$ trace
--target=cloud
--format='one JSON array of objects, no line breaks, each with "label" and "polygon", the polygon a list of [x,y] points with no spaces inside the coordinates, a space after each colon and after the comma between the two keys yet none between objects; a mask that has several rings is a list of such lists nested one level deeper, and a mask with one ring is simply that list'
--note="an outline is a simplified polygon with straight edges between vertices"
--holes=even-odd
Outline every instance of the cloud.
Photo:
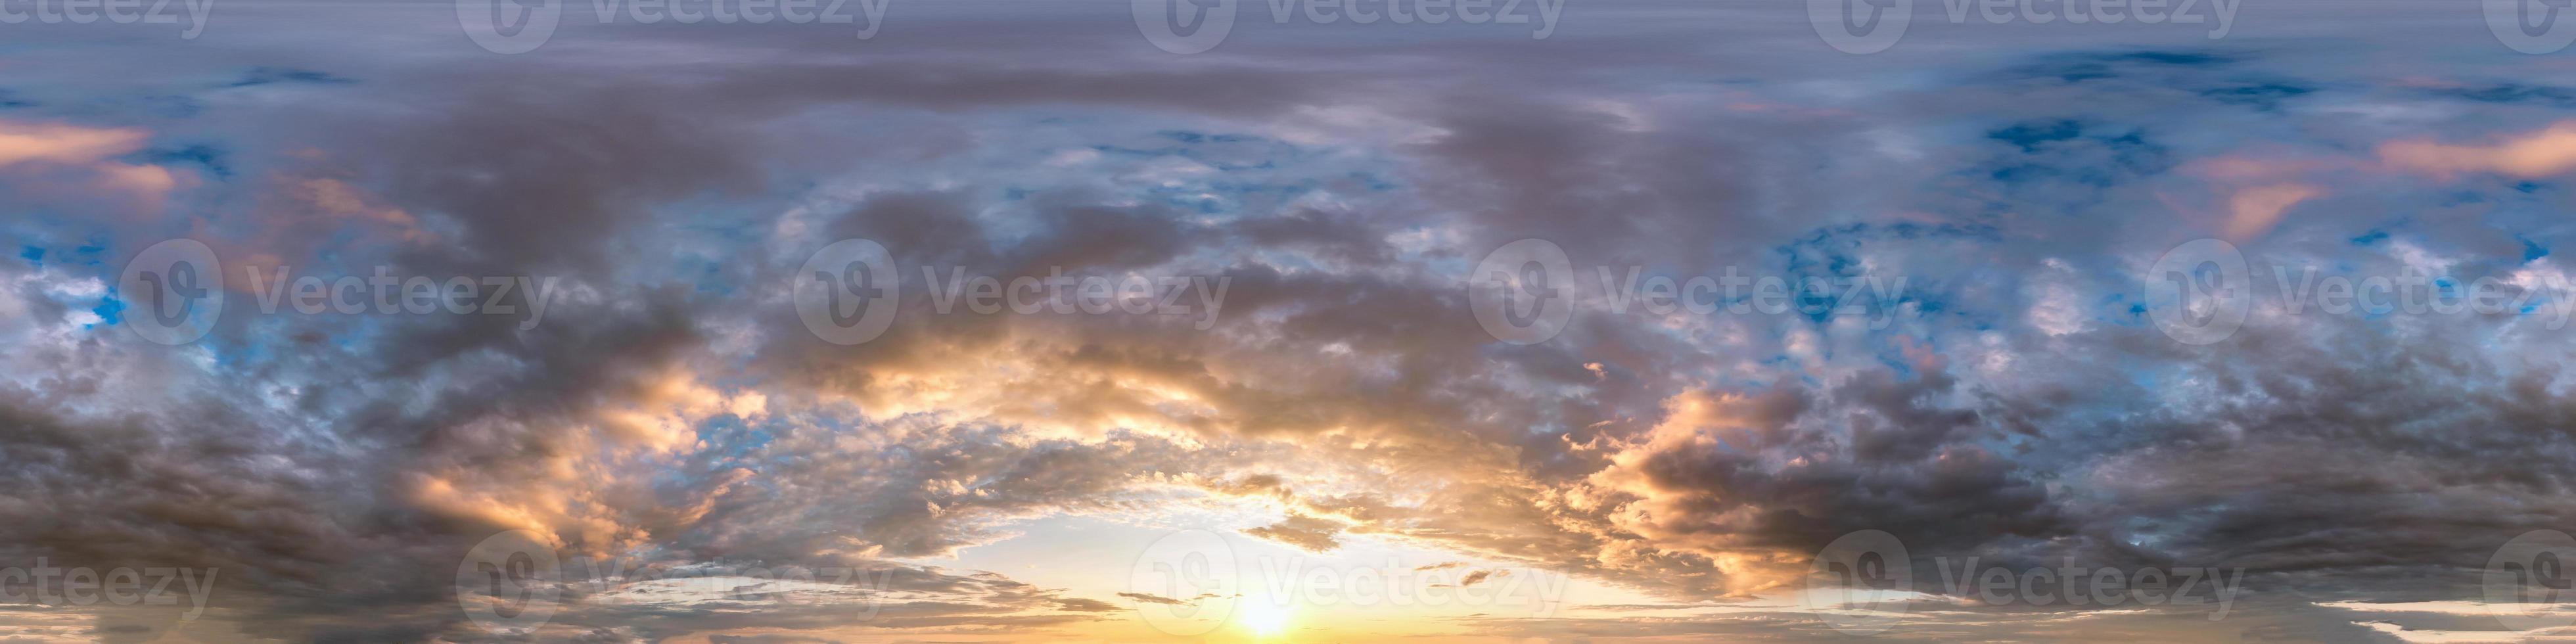
[{"label": "cloud", "polygon": [[[141,150],[151,138],[151,132],[140,128],[89,127],[57,122],[40,122],[0,119],[0,171],[16,176],[19,181],[67,178],[103,191],[139,196],[156,202],[181,184],[182,177],[159,165],[127,163],[118,158]],[[29,186],[29,192],[51,192]]]},{"label": "cloud", "polygon": [[2228,239],[2241,242],[2252,239],[2271,229],[2288,209],[2302,202],[2322,194],[2322,189],[2312,185],[2296,184],[2273,184],[2242,189],[2233,194],[2228,201],[2230,213],[2225,235]]},{"label": "cloud", "polygon": [[2378,151],[2382,160],[2398,168],[2442,176],[2468,172],[2488,172],[2527,178],[2561,174],[2576,166],[2576,121],[2563,121],[2540,130],[2501,137],[2493,144],[2447,144],[2424,140],[2408,140],[2383,144]]},{"label": "cloud", "polygon": [[[225,51],[138,66],[137,86],[204,89],[205,78],[314,84],[315,99],[264,105],[240,91],[87,103],[93,121],[0,120],[0,173],[74,204],[149,192],[188,204],[176,217],[16,215],[1,223],[37,257],[0,263],[0,483],[0,558],[222,568],[227,587],[208,621],[268,640],[369,641],[493,640],[459,614],[453,576],[463,552],[499,530],[530,529],[578,572],[545,641],[829,641],[1001,634],[1055,637],[1119,617],[1104,596],[1167,606],[1197,601],[905,563],[977,555],[1047,519],[1073,516],[1164,527],[1196,510],[1257,519],[1221,527],[1315,553],[1389,545],[1548,570],[1697,609],[1794,587],[1823,543],[1858,529],[1889,530],[1918,554],[2028,563],[2243,565],[2262,591],[2307,598],[2444,599],[2474,594],[2466,576],[2503,536],[2567,522],[2564,341],[2535,316],[2343,318],[2263,311],[2228,345],[2183,347],[2158,333],[2136,300],[2139,268],[2179,241],[2216,233],[2276,260],[2389,272],[2410,262],[2533,277],[2562,272],[2548,186],[2461,195],[2352,171],[2373,148],[2386,170],[2546,178],[2568,169],[2565,126],[2503,132],[2484,145],[2411,141],[2420,109],[2345,118],[2311,112],[2392,100],[2293,52],[2055,49],[1984,56],[1819,61],[1656,32],[1503,48],[1466,40],[1440,48],[1495,56],[1431,62],[1418,42],[1352,44],[1420,69],[1311,56],[1095,57],[1097,35],[1071,29],[1002,32],[927,30],[901,58],[844,57],[814,41],[645,30],[583,58],[349,54],[352,73],[301,63],[246,68]],[[237,308],[198,346],[145,346],[111,321],[130,294],[108,292],[125,254],[175,235],[208,237],[231,268],[562,278],[564,299],[541,325],[516,315],[314,316]],[[1591,272],[1909,278],[1884,328],[1829,314],[1654,315],[1587,304],[1552,342],[1504,346],[1478,328],[1458,273],[1503,241],[1549,239]],[[2281,602],[2214,625],[2197,615],[1961,606],[1908,622],[1931,639],[2366,638],[2346,613]],[[1192,276],[1231,280],[1223,309],[1205,317],[936,312],[922,272]],[[789,285],[816,247],[853,236],[885,243],[903,269],[902,311],[884,337],[854,347],[821,343],[794,316]],[[1730,616],[1459,620],[1479,633],[1516,637],[1827,637],[1808,615],[1753,608]],[[233,176],[196,189],[142,157],[197,138],[223,144]],[[1673,51],[1751,64],[1717,85],[1670,82]],[[590,575],[590,563],[625,559],[692,575],[702,586]],[[751,574],[790,567],[863,571],[853,583],[789,584]],[[194,116],[154,116],[137,105],[195,104]],[[627,56],[679,45],[704,57]],[[1477,566],[1457,586],[1501,583]]]},{"label": "cloud", "polygon": [[1331,521],[1302,515],[1294,515],[1277,524],[1244,530],[1246,534],[1280,542],[1313,552],[1328,552],[1339,546],[1334,536],[1343,527]]},{"label": "cloud", "polygon": [[28,163],[87,164],[140,149],[149,138],[149,132],[131,128],[90,128],[58,123],[32,123],[11,121],[0,124],[0,166]]},{"label": "cloud", "polygon": [[1192,602],[1147,593],[1129,592],[1120,592],[1118,596],[1140,602],[1170,605],[1188,605]]}]

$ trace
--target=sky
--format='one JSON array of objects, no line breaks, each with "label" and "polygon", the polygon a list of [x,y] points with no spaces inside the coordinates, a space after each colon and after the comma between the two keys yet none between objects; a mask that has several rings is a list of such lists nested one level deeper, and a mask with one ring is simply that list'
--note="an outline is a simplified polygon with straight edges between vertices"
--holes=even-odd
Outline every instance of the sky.
[{"label": "sky", "polygon": [[2476,642],[2576,640],[2566,557],[2576,557],[2576,280],[2562,251],[2576,241],[2576,19],[2535,1],[2243,0],[1175,0],[0,0],[0,530],[0,642],[1274,643],[2040,642],[2083,641]]}]

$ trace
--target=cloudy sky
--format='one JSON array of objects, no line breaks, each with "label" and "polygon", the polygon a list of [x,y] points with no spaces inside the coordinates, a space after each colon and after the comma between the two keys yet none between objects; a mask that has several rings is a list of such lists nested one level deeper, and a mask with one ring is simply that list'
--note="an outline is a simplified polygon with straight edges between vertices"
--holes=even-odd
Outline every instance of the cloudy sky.
[{"label": "cloudy sky", "polygon": [[0,642],[907,642],[2494,641],[2576,639],[2557,555],[2576,556],[2576,324],[2576,222],[2576,18],[2542,3],[2208,0],[2172,3],[1722,0],[856,0],[0,1],[0,585]]}]

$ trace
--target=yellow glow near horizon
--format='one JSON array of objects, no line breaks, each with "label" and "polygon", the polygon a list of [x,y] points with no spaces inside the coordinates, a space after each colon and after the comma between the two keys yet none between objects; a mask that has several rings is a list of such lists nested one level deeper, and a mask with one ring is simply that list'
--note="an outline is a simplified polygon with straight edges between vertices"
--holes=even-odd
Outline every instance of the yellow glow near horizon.
[{"label": "yellow glow near horizon", "polygon": [[1259,639],[1269,639],[1284,633],[1289,624],[1292,614],[1291,608],[1283,604],[1264,599],[1247,599],[1239,607],[1236,613],[1236,622]]}]

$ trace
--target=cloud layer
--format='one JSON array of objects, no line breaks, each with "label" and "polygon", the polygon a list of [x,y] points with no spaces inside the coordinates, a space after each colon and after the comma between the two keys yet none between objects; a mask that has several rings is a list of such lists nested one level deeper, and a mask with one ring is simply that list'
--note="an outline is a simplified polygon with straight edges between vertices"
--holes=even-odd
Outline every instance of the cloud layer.
[{"label": "cloud layer", "polygon": [[[0,65],[48,70],[0,83],[0,187],[21,204],[0,221],[18,247],[0,273],[0,562],[220,568],[222,590],[193,622],[176,611],[37,606],[0,612],[1,636],[114,641],[869,641],[952,635],[1002,639],[1092,638],[1139,606],[1195,603],[1119,584],[1062,588],[941,562],[1066,516],[1227,531],[1320,556],[1371,543],[1459,555],[1455,585],[1502,584],[1525,565],[1671,603],[1564,616],[1487,616],[1443,622],[1457,637],[1640,641],[1718,636],[1834,639],[1811,615],[1761,602],[1804,588],[1811,557],[1846,533],[1880,529],[1904,540],[1918,581],[1938,578],[1937,556],[2016,566],[2243,568],[2245,599],[2221,622],[2193,609],[1991,606],[1931,586],[1896,638],[2367,640],[2502,628],[2377,604],[2474,600],[2488,555],[2519,533],[2576,526],[2567,485],[2576,472],[2562,258],[2576,80],[2480,38],[2401,38],[2413,14],[2353,17],[2304,6],[2247,15],[2231,40],[2140,28],[1967,40],[1935,23],[1904,45],[1942,54],[1850,56],[1829,50],[1787,11],[1569,6],[1562,31],[1427,29],[1403,34],[1253,24],[1216,52],[1167,56],[1102,7],[1049,8],[1021,18],[903,5],[875,41],[806,24],[765,30],[577,24],[531,55],[492,56],[453,34],[446,7],[331,10],[420,47],[395,50],[297,38],[321,10],[252,5],[196,42],[126,51],[56,28]],[[252,275],[391,275],[552,280],[542,317],[523,291],[510,314],[263,311]],[[979,312],[941,305],[949,275],[1146,277],[1226,286],[1187,315]],[[2251,258],[2256,301],[2242,329],[2215,345],[2178,343],[2152,320],[2148,269],[2170,248],[2203,237],[2229,240]],[[1652,312],[1602,291],[1637,275],[1904,280],[1864,301],[1869,315]],[[1537,345],[1506,344],[1480,326],[1467,285],[1484,254],[1523,238],[1563,248],[1581,292],[1563,332]],[[129,333],[147,305],[117,281],[136,252],[172,237],[202,240],[222,259],[227,311],[202,341],[165,347]],[[860,345],[826,343],[797,317],[795,287],[816,250],[849,238],[882,243],[900,281],[892,326]],[[2338,275],[2494,277],[2530,307],[2492,314],[2322,313],[2268,286],[2308,266]],[[498,635],[472,620],[455,575],[477,542],[521,530],[561,563],[544,625]],[[2340,56],[2378,44],[2446,54],[2360,63]],[[2302,34],[2299,20],[2344,20],[2359,35]]]}]

